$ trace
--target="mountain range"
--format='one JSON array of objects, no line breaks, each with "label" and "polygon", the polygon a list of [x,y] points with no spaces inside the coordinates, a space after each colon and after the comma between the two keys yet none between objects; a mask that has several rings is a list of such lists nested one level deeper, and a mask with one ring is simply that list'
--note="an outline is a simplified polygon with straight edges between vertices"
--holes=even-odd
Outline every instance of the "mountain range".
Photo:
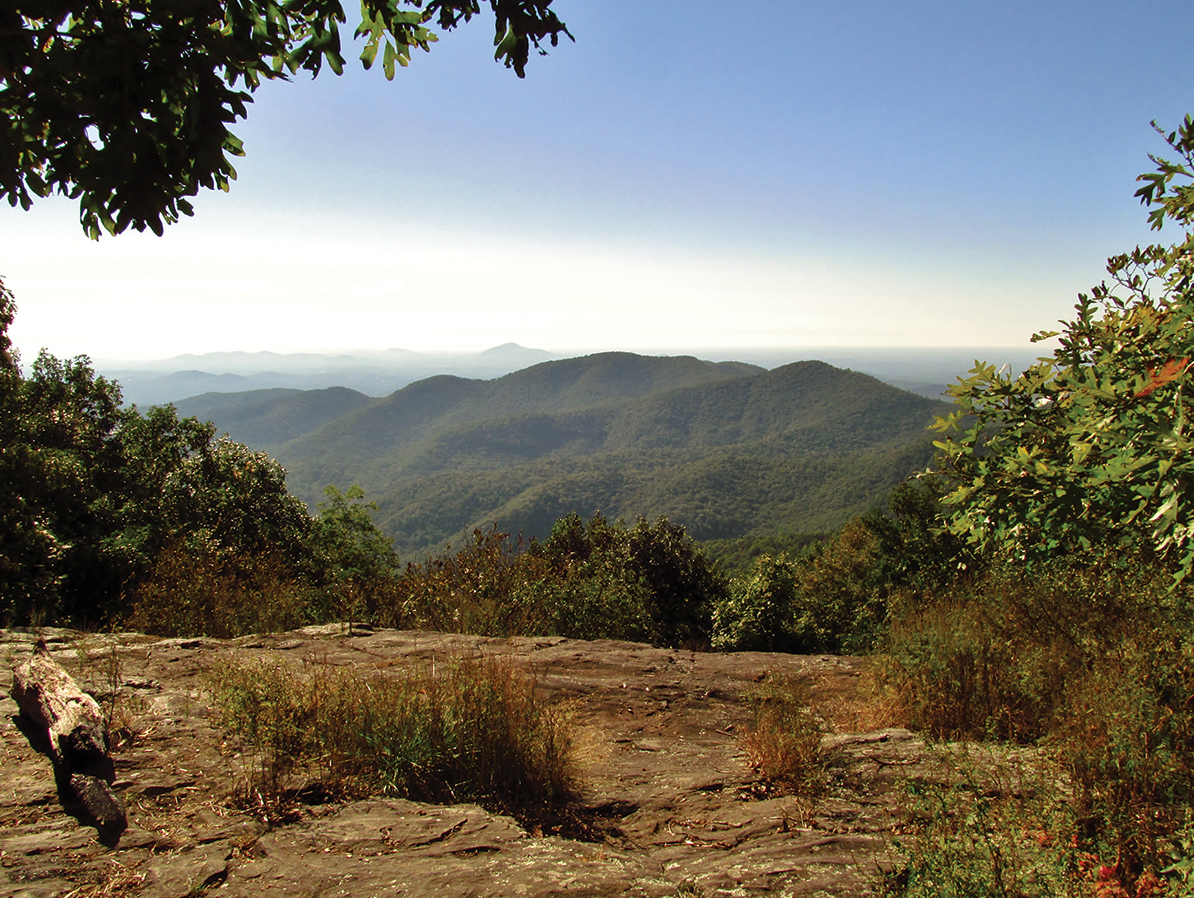
[{"label": "mountain range", "polygon": [[932,459],[926,425],[950,406],[822,362],[800,362],[769,370],[745,363],[603,352],[574,359],[549,361],[489,380],[440,375],[420,380],[377,400],[347,388],[208,393],[175,403],[178,413],[210,420],[234,438],[276,456],[288,470],[288,484],[297,495],[316,506],[326,485],[360,484],[379,507],[377,519],[404,557],[419,556],[491,524],[541,538],[568,512],[628,519],[666,514],[698,539],[720,539],[787,531],[818,531],[836,527],[855,514],[881,503],[890,487]]},{"label": "mountain range", "polygon": [[306,390],[343,386],[379,398],[410,383],[445,372],[481,378],[493,378],[558,356],[546,351],[508,343],[475,353],[428,353],[402,349],[332,353],[220,352],[186,354],[156,361],[97,361],[96,368],[104,375],[120,382],[125,403],[143,405],[163,404],[204,392],[228,393],[279,388]]},{"label": "mountain range", "polygon": [[[233,392],[279,388],[310,390],[338,386],[350,388],[372,397],[383,397],[409,384],[442,373],[487,380],[549,360],[564,358],[564,354],[508,343],[478,352],[422,352],[399,348],[334,352],[214,352],[181,355],[159,360],[95,359],[96,371],[121,383],[125,403],[143,406],[166,403],[208,392]],[[977,358],[1023,371],[1041,352],[1041,347],[792,347],[784,349],[702,349],[700,357],[713,360],[739,360],[770,369],[802,360],[820,359],[838,367],[870,374],[890,384],[933,398],[941,398],[947,385],[970,370]]]}]

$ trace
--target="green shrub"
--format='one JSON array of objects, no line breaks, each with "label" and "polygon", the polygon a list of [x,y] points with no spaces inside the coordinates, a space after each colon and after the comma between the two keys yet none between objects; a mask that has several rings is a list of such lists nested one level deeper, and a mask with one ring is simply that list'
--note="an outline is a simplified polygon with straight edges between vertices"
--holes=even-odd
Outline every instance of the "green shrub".
[{"label": "green shrub", "polygon": [[652,524],[641,517],[632,528],[619,521],[611,524],[599,513],[585,523],[574,512],[557,522],[548,539],[535,551],[549,566],[554,577],[564,583],[592,580],[602,585],[600,591],[615,600],[609,610],[620,618],[611,621],[613,631],[629,632],[640,629],[644,620],[649,621],[650,642],[667,646],[708,644],[712,608],[726,597],[728,584],[720,571],[680,527],[661,517]]},{"label": "green shrub", "polygon": [[[661,517],[654,524],[640,518],[632,528],[621,522],[611,523],[598,513],[586,523],[573,513],[560,520],[535,554],[547,564],[553,577],[562,587],[555,603],[557,623],[563,632],[580,630],[603,636],[644,639],[658,645],[705,645],[709,639],[712,607],[726,595],[727,584],[723,576],[680,527]],[[579,593],[583,603],[580,616],[567,603]]]},{"label": "green shrub", "polygon": [[764,555],[757,560],[749,576],[731,583],[728,597],[714,607],[712,621],[712,647],[717,650],[730,651],[756,650],[761,651],[783,651],[792,643],[791,616],[796,589],[797,569],[782,556],[777,559]]},{"label": "green shrub", "polygon": [[639,577],[648,591],[647,612],[654,624],[656,644],[675,647],[682,645],[702,646],[708,644],[712,608],[726,595],[728,583],[722,574],[687,535],[683,526],[673,524],[662,516],[651,524],[641,517],[633,527],[624,530],[622,551],[612,561],[624,561],[627,571]]},{"label": "green shrub", "polygon": [[[122,597],[125,625],[162,636],[203,635],[224,638],[262,632],[275,632],[333,620],[373,619],[377,608],[392,605],[396,587],[397,560],[387,539],[374,526],[359,486],[344,494],[330,486],[319,517],[312,519],[294,517],[292,503],[282,503],[284,527],[265,524],[257,535],[250,535],[253,502],[220,500],[224,517],[235,519],[229,528],[198,527],[156,551],[145,572],[132,580]],[[281,469],[269,458],[251,453],[248,462],[278,475]],[[280,481],[273,481],[265,504],[271,505],[282,487]],[[221,451],[238,458],[244,454],[226,447]]]},{"label": "green shrub", "polygon": [[797,573],[791,608],[791,650],[805,652],[867,651],[872,645],[885,621],[887,612],[886,602],[891,590],[890,572],[885,562],[889,560],[883,553],[883,544],[866,520],[860,518],[852,521],[801,565]]},{"label": "green shrub", "polygon": [[398,558],[393,549],[393,540],[385,536],[374,523],[372,517],[377,510],[376,504],[365,501],[362,487],[353,485],[346,493],[329,484],[325,489],[325,502],[321,503],[310,533],[308,566],[325,594],[327,603],[338,620],[373,619],[378,609],[394,604],[399,566]]},{"label": "green shrub", "polygon": [[937,477],[923,476],[895,488],[888,497],[888,508],[858,516],[824,541],[810,545],[795,558],[761,556],[749,574],[732,580],[728,596],[713,607],[713,644],[715,648],[808,652],[869,652],[886,630],[889,606],[896,595],[934,588],[954,578],[960,569],[972,569],[976,566],[959,539],[946,530],[938,504],[945,487]]},{"label": "green shrub", "polygon": [[578,639],[614,639],[654,643],[658,638],[657,629],[648,612],[649,590],[639,579],[620,575],[610,576],[608,571],[583,570],[566,572],[562,577],[548,577],[526,586],[517,599],[540,609],[545,629],[553,634]]}]

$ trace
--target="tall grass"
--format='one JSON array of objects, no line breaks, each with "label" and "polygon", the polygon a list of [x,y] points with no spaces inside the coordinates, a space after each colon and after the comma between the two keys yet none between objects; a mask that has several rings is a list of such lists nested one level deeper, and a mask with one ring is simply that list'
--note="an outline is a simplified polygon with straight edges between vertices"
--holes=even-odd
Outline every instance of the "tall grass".
[{"label": "tall grass", "polygon": [[211,672],[210,688],[218,722],[242,742],[247,760],[240,797],[270,814],[278,813],[296,792],[317,782],[319,791],[339,795],[383,794],[439,802],[477,801],[509,810],[562,804],[574,787],[569,725],[563,713],[536,697],[533,681],[504,658],[492,657],[421,665],[403,673],[360,674],[313,663],[300,670],[276,661],[236,662]]}]

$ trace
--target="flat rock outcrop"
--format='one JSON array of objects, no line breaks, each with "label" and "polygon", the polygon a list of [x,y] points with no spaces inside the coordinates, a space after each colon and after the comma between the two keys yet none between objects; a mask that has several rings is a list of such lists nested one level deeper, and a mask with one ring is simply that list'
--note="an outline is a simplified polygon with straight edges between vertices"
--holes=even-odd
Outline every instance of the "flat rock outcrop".
[{"label": "flat rock outcrop", "polygon": [[[25,631],[0,631],[7,663],[0,668],[0,765],[0,894],[36,898],[117,895],[175,898],[208,893],[232,896],[522,896],[575,895],[686,896],[775,895],[862,896],[876,893],[884,871],[890,868],[906,778],[932,775],[932,760],[912,733],[867,722],[866,659],[757,653],[717,654],[660,649],[634,643],[546,638],[496,639],[413,631],[353,631],[334,625],[281,634],[225,641],[43,631],[50,653],[112,713],[114,789],[127,810],[128,828],[110,839],[63,808],[47,756],[30,745],[11,697],[12,669],[31,653],[37,637]],[[573,826],[528,825],[473,805],[432,805],[387,798],[307,805],[288,822],[268,824],[232,801],[245,764],[210,719],[203,674],[231,659],[273,655],[368,671],[396,668],[419,661],[481,654],[505,655],[531,672],[546,698],[565,703],[577,726],[577,758],[582,787]],[[813,705],[829,723],[825,784],[813,795],[776,794],[749,764],[740,738],[750,716],[745,694],[766,672],[787,674],[807,684]]]}]

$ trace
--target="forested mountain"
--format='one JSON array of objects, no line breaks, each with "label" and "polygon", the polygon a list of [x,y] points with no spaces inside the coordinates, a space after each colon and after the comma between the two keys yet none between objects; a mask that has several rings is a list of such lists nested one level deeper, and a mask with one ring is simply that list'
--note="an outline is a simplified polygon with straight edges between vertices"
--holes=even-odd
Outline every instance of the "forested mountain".
[{"label": "forested mountain", "polygon": [[437,375],[374,401],[350,391],[260,391],[223,397],[208,395],[178,403],[179,412],[209,417],[235,438],[273,453],[288,469],[290,488],[310,502],[318,501],[326,484],[361,484],[380,507],[378,521],[407,557],[437,548],[474,527],[493,523],[539,537],[570,510],[586,516],[599,510],[612,518],[667,515],[700,540],[795,529],[829,529],[882,500],[888,488],[930,460],[926,426],[946,405],[890,386],[872,377],[816,362],[800,362],[770,371],[739,363],[605,353],[582,358],[548,362],[489,381]]},{"label": "forested mountain", "polygon": [[306,390],[280,388],[231,393],[209,392],[173,403],[178,415],[212,421],[236,440],[257,447],[273,447],[303,435],[374,400],[362,393],[342,387]]},{"label": "forested mountain", "polygon": [[[712,363],[689,357],[650,357],[613,352],[572,359],[545,362],[489,381],[442,374],[419,380],[377,401],[352,390],[257,390],[234,393],[207,393],[173,403],[180,414],[209,419],[234,438],[272,453],[286,442],[309,433],[312,437],[295,449],[300,456],[340,456],[355,463],[465,422],[525,413],[563,412],[612,404],[666,390],[761,373],[761,367],[734,362]],[[321,425],[336,420],[335,425],[320,430]]]}]

